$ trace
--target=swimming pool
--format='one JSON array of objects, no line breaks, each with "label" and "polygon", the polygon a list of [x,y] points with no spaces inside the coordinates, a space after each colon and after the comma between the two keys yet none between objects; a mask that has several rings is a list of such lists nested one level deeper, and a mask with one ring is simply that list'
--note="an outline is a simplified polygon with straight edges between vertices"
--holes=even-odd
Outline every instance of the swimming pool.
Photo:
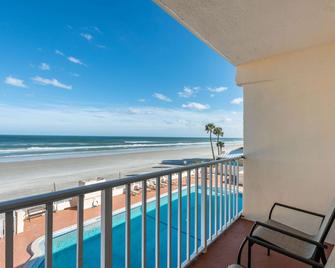
[{"label": "swimming pool", "polygon": [[[76,230],[65,230],[55,235],[53,239],[53,267],[63,267],[76,268]],[[83,267],[100,267],[100,220],[85,222],[84,233]],[[112,259],[113,263],[113,267],[124,267],[125,263],[125,214],[124,211],[113,216],[113,254]],[[131,209],[131,267],[141,267],[141,224],[142,210],[140,205]],[[150,201],[147,205],[147,267],[155,267],[155,201]],[[160,208],[160,259],[161,267],[166,267],[167,253],[167,196],[161,197]],[[172,195],[172,266],[176,267],[177,263],[177,243],[178,229],[177,225],[178,205],[178,197],[176,191]],[[187,204],[186,189],[183,189],[182,196],[182,260],[186,260],[186,218]],[[194,230],[194,214],[195,206],[194,202],[195,194],[193,186],[191,190],[190,231],[191,236],[190,243],[190,252],[193,253],[195,249]],[[201,229],[201,189],[198,193],[198,244],[200,247]],[[215,195],[213,191],[212,198],[212,235],[215,231],[214,213]],[[35,261],[33,267],[44,268],[44,257],[40,256]],[[231,198],[233,216],[236,209],[235,202],[236,195],[232,194],[228,194],[226,199]],[[34,243],[43,251],[44,249],[44,239],[42,238]],[[240,192],[238,203],[238,210],[242,211],[242,195]],[[217,226],[219,226],[219,206],[220,198],[218,198],[218,208]],[[207,195],[207,209],[209,201],[209,192]],[[207,228],[207,237],[209,237],[209,228]],[[224,208],[224,200],[222,206]]]}]

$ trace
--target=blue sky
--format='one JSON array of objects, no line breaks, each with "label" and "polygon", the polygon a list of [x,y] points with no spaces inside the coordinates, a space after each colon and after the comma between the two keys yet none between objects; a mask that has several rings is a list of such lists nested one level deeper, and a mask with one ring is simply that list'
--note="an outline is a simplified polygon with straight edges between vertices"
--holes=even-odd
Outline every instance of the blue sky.
[{"label": "blue sky", "polygon": [[208,122],[214,122],[224,128],[226,137],[242,137],[243,113],[242,90],[235,85],[235,68],[168,15],[152,2],[143,0],[122,1],[32,1],[4,1],[0,10],[0,27],[2,31],[0,46],[0,134],[62,134],[85,135],[129,135],[164,136],[204,136],[203,125]]}]

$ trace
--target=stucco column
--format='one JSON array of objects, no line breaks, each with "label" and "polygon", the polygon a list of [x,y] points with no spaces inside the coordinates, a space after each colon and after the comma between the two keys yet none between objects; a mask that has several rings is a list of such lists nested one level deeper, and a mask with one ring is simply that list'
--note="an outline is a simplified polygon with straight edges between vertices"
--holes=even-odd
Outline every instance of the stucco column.
[{"label": "stucco column", "polygon": [[[334,154],[335,146],[335,43],[288,53],[237,66],[237,83],[244,88],[244,137],[246,158],[245,163],[245,216],[250,219],[265,220],[273,202],[281,202],[322,213],[326,213],[331,203],[335,201],[335,158]],[[305,218],[301,215],[287,215],[281,210],[282,216],[290,223],[310,231],[316,228],[317,222]],[[329,237],[330,241],[335,242],[334,227]]]}]

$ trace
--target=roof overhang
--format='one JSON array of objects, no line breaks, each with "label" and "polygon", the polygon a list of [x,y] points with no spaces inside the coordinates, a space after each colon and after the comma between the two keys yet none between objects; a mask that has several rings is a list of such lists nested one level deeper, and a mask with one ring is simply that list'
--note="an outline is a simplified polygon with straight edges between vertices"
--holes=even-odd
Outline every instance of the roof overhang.
[{"label": "roof overhang", "polygon": [[241,64],[267,57],[335,41],[335,0],[256,0],[252,1],[248,0],[155,0],[156,3],[197,36],[235,65]]}]

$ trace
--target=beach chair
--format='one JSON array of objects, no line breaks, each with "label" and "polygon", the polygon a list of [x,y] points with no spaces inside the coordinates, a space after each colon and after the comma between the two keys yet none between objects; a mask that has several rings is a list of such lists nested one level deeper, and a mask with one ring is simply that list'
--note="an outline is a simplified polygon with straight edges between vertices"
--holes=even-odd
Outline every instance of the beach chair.
[{"label": "beach chair", "polygon": [[[256,244],[267,248],[268,255],[270,255],[270,250],[274,251],[312,266],[313,267],[324,267],[327,261],[325,253],[327,246],[325,244],[325,240],[334,221],[335,217],[335,201],[333,204],[326,216],[325,215],[290,206],[284,204],[276,203],[271,208],[267,222],[256,222],[252,228],[250,233],[242,243],[238,256],[238,264],[240,264],[242,250],[245,244],[248,244],[248,268],[251,268],[252,246]],[[273,212],[280,207],[286,210],[302,213],[311,217],[315,217],[320,219],[320,225],[316,233],[312,235],[305,232],[284,224],[277,220],[273,220],[272,217]]]},{"label": "beach chair", "polygon": [[147,181],[147,185],[150,190],[156,190],[156,180],[153,180],[151,179]]},{"label": "beach chair", "polygon": [[26,209],[26,217],[29,221],[33,218],[40,216],[41,216],[46,212],[46,208],[45,205],[40,205],[38,206],[30,207]]},{"label": "beach chair", "polygon": [[168,184],[168,180],[167,176],[163,176],[160,183],[162,188],[167,186]]},{"label": "beach chair", "polygon": [[131,186],[131,194],[134,196],[141,193],[141,191],[142,187],[137,183],[133,183]]}]

